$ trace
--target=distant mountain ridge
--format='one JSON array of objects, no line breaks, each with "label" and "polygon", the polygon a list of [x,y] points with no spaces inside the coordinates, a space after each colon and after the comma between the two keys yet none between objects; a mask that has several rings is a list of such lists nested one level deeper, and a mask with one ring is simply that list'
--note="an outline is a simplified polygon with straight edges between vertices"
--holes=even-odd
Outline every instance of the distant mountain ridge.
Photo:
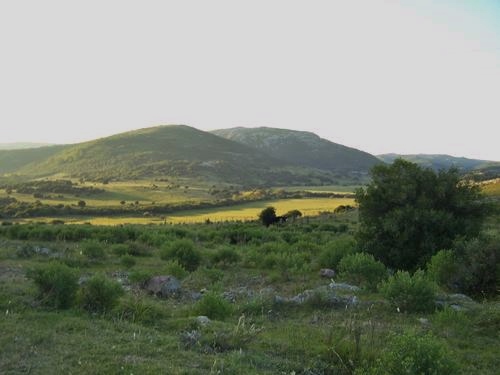
[{"label": "distant mountain ridge", "polygon": [[469,172],[475,170],[479,170],[494,167],[500,167],[500,161],[492,161],[475,159],[471,159],[463,157],[459,157],[443,154],[406,154],[408,155],[400,154],[390,153],[388,154],[377,155],[378,158],[387,163],[392,163],[395,159],[400,158],[418,164],[418,165],[436,170],[447,169],[454,167],[463,172]]},{"label": "distant mountain ridge", "polygon": [[236,127],[236,128],[213,130],[213,134],[238,142],[244,145],[256,148],[275,158],[286,162],[304,167],[315,168],[332,172],[353,173],[365,173],[372,167],[380,162],[374,155],[326,140],[311,132],[264,127],[252,128]]},{"label": "distant mountain ridge", "polygon": [[48,146],[52,146],[54,144],[48,143],[42,143],[22,142],[15,142],[11,143],[0,143],[0,150],[12,150],[21,149],[36,148]]}]

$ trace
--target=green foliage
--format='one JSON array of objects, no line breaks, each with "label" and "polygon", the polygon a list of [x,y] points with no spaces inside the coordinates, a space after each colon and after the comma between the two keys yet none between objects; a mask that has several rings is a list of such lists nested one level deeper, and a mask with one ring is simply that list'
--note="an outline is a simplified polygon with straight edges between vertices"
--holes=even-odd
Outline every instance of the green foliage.
[{"label": "green foliage", "polygon": [[456,261],[454,252],[450,250],[441,250],[435,254],[427,264],[427,273],[430,279],[434,281],[439,285],[443,287],[452,288],[454,282],[457,275],[458,265]]},{"label": "green foliage", "polygon": [[230,247],[224,247],[217,249],[215,253],[211,257],[213,262],[216,264],[221,264],[219,265],[227,266],[231,264],[234,264],[239,262],[241,258],[239,254],[234,248]]},{"label": "green foliage", "polygon": [[165,270],[168,275],[171,275],[175,277],[180,280],[184,279],[189,273],[177,260],[171,260],[169,261],[168,261],[165,267]]},{"label": "green foliage", "polygon": [[467,241],[460,241],[455,246],[455,251],[457,255],[458,270],[454,281],[459,291],[471,295],[484,295],[489,296],[494,295],[498,292],[500,285],[500,236],[493,237],[487,237],[477,238]]},{"label": "green foliage", "polygon": [[274,207],[267,207],[261,211],[259,215],[259,219],[262,223],[264,225],[267,227],[276,222],[276,211]]},{"label": "green foliage", "polygon": [[361,369],[354,372],[357,375],[454,375],[458,373],[458,367],[444,345],[437,339],[431,335],[424,335],[422,336],[410,333],[400,334],[392,337],[388,346],[375,366],[367,370]]},{"label": "green foliage", "polygon": [[104,248],[103,244],[97,241],[91,240],[86,241],[82,242],[81,247],[81,251],[84,256],[93,261],[99,261],[104,259],[106,254]]},{"label": "green foliage", "polygon": [[223,320],[230,316],[233,310],[232,305],[222,297],[216,293],[212,292],[207,292],[200,301],[197,302],[194,308],[195,313],[198,315],[203,315],[209,317],[210,319]]},{"label": "green foliage", "polygon": [[111,280],[100,274],[94,276],[83,285],[78,294],[78,301],[80,306],[89,312],[96,313],[104,313],[109,311],[115,307],[118,302],[119,297],[123,294],[123,290],[121,286],[118,282]]},{"label": "green foliage", "polygon": [[192,240],[184,239],[179,239],[166,244],[161,251],[160,255],[161,259],[166,260],[176,260],[187,270],[192,271],[196,270],[201,262],[202,257],[200,251],[196,249],[195,245]]},{"label": "green foliage", "polygon": [[478,186],[462,183],[456,170],[442,171],[436,173],[429,169],[423,169],[412,163],[399,159],[389,166],[381,165],[374,167],[372,171],[372,181],[365,190],[357,190],[356,199],[359,205],[360,225],[358,237],[361,248],[365,251],[371,253],[389,267],[397,269],[413,270],[425,264],[437,250],[451,247],[455,239],[461,236],[472,237],[478,234],[487,210]]},{"label": "green foliage", "polygon": [[143,284],[150,280],[154,275],[155,274],[151,271],[141,270],[135,270],[129,273],[129,279],[132,283]]},{"label": "green foliage", "polygon": [[381,284],[380,289],[385,298],[389,300],[391,304],[401,312],[431,312],[435,310],[435,293],[436,287],[434,283],[428,279],[423,271],[417,270],[413,276],[407,271],[399,271]]},{"label": "green foliage", "polygon": [[42,303],[48,306],[59,309],[65,309],[71,307],[78,287],[78,275],[75,270],[63,264],[56,262],[51,262],[47,264],[28,271],[27,276],[34,281],[37,287]]},{"label": "green foliage", "polygon": [[136,261],[133,256],[128,255],[124,255],[120,258],[120,262],[124,267],[129,268],[133,267],[136,263]]},{"label": "green foliage", "polygon": [[319,256],[319,263],[321,267],[336,269],[341,259],[347,255],[354,253],[356,248],[356,242],[352,236],[343,235],[327,243],[323,248]]},{"label": "green foliage", "polygon": [[349,280],[349,281],[373,291],[377,290],[377,286],[387,275],[387,271],[384,265],[380,262],[375,260],[371,254],[361,253],[357,253],[355,254],[347,255],[339,262],[339,269],[340,277]]},{"label": "green foliage", "polygon": [[135,323],[140,323],[150,325],[155,325],[168,316],[167,310],[143,297],[135,296],[131,296],[126,298],[121,299],[118,304],[114,309],[119,319],[129,321]]}]

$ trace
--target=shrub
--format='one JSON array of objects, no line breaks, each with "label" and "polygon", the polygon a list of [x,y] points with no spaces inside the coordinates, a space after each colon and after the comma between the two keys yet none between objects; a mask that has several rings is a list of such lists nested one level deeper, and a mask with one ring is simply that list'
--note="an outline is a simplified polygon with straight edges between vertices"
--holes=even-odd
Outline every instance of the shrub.
[{"label": "shrub", "polygon": [[386,277],[387,273],[385,266],[380,262],[375,260],[371,254],[361,253],[357,253],[355,254],[351,254],[343,257],[339,264],[339,268],[340,276],[349,280],[349,281],[373,291],[377,289],[377,284],[381,282]]},{"label": "shrub", "polygon": [[445,287],[451,287],[453,283],[457,273],[458,268],[455,259],[454,252],[450,250],[441,250],[433,256],[427,265],[427,273],[430,279],[434,281],[439,285]]},{"label": "shrub", "polygon": [[240,256],[234,248],[228,247],[224,247],[219,249],[212,255],[212,261],[217,264],[227,265],[232,264],[239,262],[240,258]]},{"label": "shrub", "polygon": [[148,281],[154,276],[153,272],[149,271],[139,270],[135,270],[137,271],[132,271],[129,275],[129,280],[133,283],[144,284]]},{"label": "shrub", "polygon": [[98,241],[88,240],[81,243],[82,250],[82,254],[88,258],[89,259],[94,261],[101,260],[105,258],[105,253],[103,245],[99,242]]},{"label": "shrub", "polygon": [[133,296],[133,297],[122,299],[115,309],[119,319],[123,319],[134,323],[153,324],[158,323],[158,321],[167,317],[166,311],[156,304],[144,298]]},{"label": "shrub", "polygon": [[262,223],[264,226],[269,227],[270,225],[275,223],[277,219],[275,207],[267,207],[259,213],[259,219]]},{"label": "shrub", "polygon": [[198,267],[201,261],[201,253],[196,249],[194,244],[192,241],[185,239],[179,239],[171,242],[164,246],[160,254],[161,259],[166,260],[177,260],[186,270],[193,271]]},{"label": "shrub", "polygon": [[380,289],[383,294],[391,303],[395,307],[404,312],[432,312],[435,308],[435,293],[436,287],[434,283],[427,279],[423,271],[419,270],[412,276],[406,271],[399,271],[385,282],[382,283]]},{"label": "shrub", "polygon": [[330,242],[325,245],[319,256],[319,264],[323,267],[335,269],[338,265],[341,259],[345,256],[351,254],[355,252],[356,243],[353,237],[344,235]]},{"label": "shrub", "polygon": [[63,309],[68,308],[72,305],[78,286],[78,276],[75,270],[63,264],[54,262],[48,264],[29,271],[28,272],[27,276],[34,281],[38,289],[39,295],[43,303],[51,307]]},{"label": "shrub", "polygon": [[399,375],[403,374],[408,375],[453,375],[458,373],[458,366],[453,360],[443,344],[431,335],[427,335],[421,336],[413,334],[403,334],[392,337],[387,349],[383,352],[381,357],[374,366],[366,370],[359,370],[355,371],[355,375]]},{"label": "shrub", "polygon": [[128,246],[124,244],[114,244],[111,246],[111,250],[113,253],[114,254],[118,256],[122,256],[128,254]]},{"label": "shrub", "polygon": [[232,305],[222,297],[217,294],[213,292],[207,292],[203,297],[195,306],[195,313],[199,315],[204,315],[212,319],[223,320],[230,316],[232,312]]},{"label": "shrub", "polygon": [[82,308],[90,312],[99,313],[103,313],[109,311],[117,304],[119,297],[123,294],[123,290],[120,284],[115,281],[108,279],[102,275],[99,274],[94,276],[80,289],[78,297],[79,303]]},{"label": "shrub", "polygon": [[167,262],[167,264],[165,268],[168,275],[171,275],[175,277],[180,280],[185,278],[189,273],[177,260],[172,260]]},{"label": "shrub", "polygon": [[121,263],[124,267],[129,268],[133,267],[136,263],[136,260],[130,255],[123,255],[120,260]]}]

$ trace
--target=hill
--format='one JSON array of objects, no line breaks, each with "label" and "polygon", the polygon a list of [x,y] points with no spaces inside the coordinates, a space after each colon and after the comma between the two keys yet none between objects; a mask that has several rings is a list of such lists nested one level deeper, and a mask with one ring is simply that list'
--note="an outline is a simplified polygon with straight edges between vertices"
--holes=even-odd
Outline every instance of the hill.
[{"label": "hill", "polygon": [[279,160],[304,167],[315,168],[336,173],[361,174],[367,173],[371,167],[380,162],[377,158],[368,153],[332,142],[322,138],[315,134],[310,132],[265,127],[251,128],[238,127],[236,128],[215,130],[212,133],[248,146],[254,147]]},{"label": "hill", "polygon": [[28,165],[48,158],[60,152],[70,146],[62,145],[58,145],[56,146],[48,146],[44,147],[6,150],[0,150],[0,174],[17,173],[19,170]]},{"label": "hill", "polygon": [[272,157],[250,147],[194,128],[182,125],[170,125],[137,130],[79,144],[39,149],[43,151],[23,150],[4,152],[2,166],[9,159],[14,166],[0,168],[3,173],[11,172],[34,177],[42,177],[58,175],[95,180],[128,179],[170,177],[195,178],[211,181],[256,185],[267,184],[288,184],[312,182],[322,182],[326,177],[319,171],[298,167]]},{"label": "hill", "polygon": [[401,158],[419,165],[436,170],[447,169],[454,167],[465,173],[475,171],[482,172],[480,171],[497,170],[500,166],[500,162],[465,158],[466,157],[458,157],[442,154],[414,154],[404,155],[391,153],[376,156],[381,160],[387,163],[392,163],[396,158]]}]

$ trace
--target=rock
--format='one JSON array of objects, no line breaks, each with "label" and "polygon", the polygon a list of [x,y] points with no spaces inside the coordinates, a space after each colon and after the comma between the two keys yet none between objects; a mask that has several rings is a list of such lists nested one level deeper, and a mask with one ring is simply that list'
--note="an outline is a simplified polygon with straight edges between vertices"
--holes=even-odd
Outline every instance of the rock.
[{"label": "rock", "polygon": [[335,275],[335,271],[333,269],[325,268],[320,270],[320,276],[322,277],[329,278],[333,278]]},{"label": "rock", "polygon": [[203,295],[199,292],[196,292],[194,291],[189,293],[189,299],[194,300],[192,301],[197,301],[201,299]]},{"label": "rock", "polygon": [[427,325],[429,324],[429,320],[425,318],[418,318],[418,321],[423,325]]},{"label": "rock", "polygon": [[51,254],[52,251],[49,249],[48,248],[35,246],[34,248],[34,252],[39,255],[47,256]]},{"label": "rock", "polygon": [[179,280],[172,276],[155,276],[150,279],[145,285],[144,289],[154,294],[165,298],[174,297],[179,295],[181,291],[181,286]]},{"label": "rock", "polygon": [[359,287],[345,283],[337,283],[332,281],[329,285],[330,288],[334,290],[354,291],[359,291],[360,289]]},{"label": "rock", "polygon": [[437,307],[442,308],[448,307],[456,311],[469,310],[473,308],[478,304],[473,299],[463,294],[447,294],[441,295],[437,297],[435,302]]},{"label": "rock", "polygon": [[186,349],[192,348],[198,344],[201,337],[201,333],[197,330],[192,330],[194,331],[189,331],[181,333],[181,337],[180,338],[183,345]]},{"label": "rock", "polygon": [[211,320],[206,316],[198,316],[196,319],[197,323],[202,326],[205,326],[211,323]]},{"label": "rock", "polygon": [[333,307],[348,307],[356,305],[359,303],[357,296],[339,296],[332,290],[325,286],[310,290],[306,290],[290,298],[275,296],[274,301],[279,304],[289,303],[299,305],[310,302],[315,304]]}]

